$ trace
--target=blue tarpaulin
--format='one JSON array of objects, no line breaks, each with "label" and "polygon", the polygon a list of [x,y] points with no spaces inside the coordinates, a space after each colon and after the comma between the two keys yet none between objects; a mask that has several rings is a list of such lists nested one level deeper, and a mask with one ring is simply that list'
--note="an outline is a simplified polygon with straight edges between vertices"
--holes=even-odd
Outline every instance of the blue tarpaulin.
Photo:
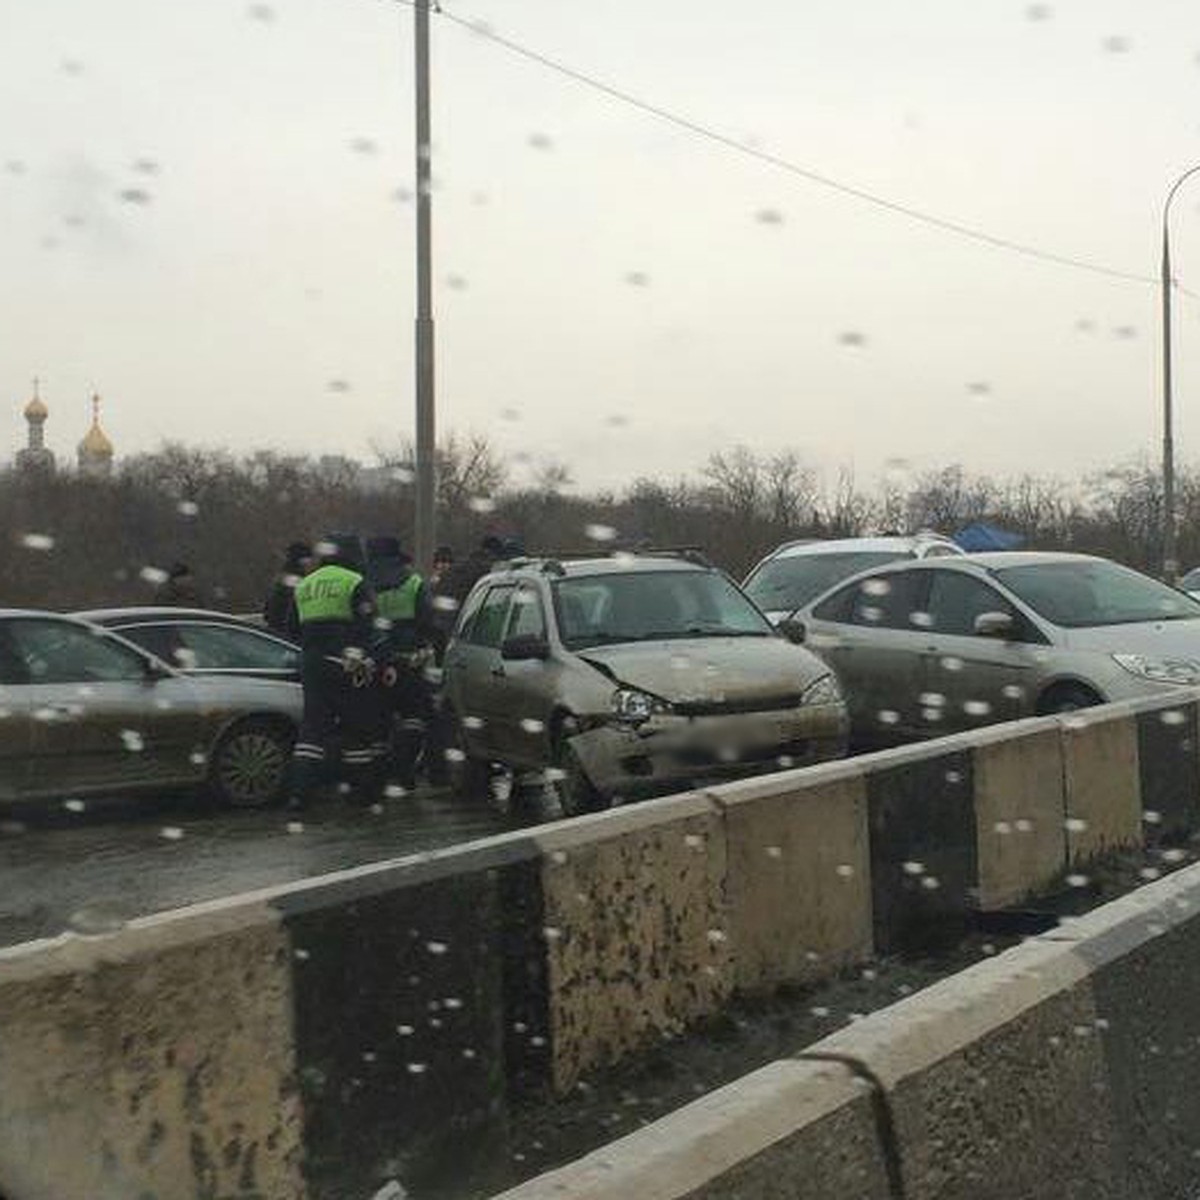
[{"label": "blue tarpaulin", "polygon": [[977,522],[962,528],[953,535],[953,541],[966,551],[973,552],[1014,550],[1020,548],[1024,543],[1024,536],[981,522]]}]

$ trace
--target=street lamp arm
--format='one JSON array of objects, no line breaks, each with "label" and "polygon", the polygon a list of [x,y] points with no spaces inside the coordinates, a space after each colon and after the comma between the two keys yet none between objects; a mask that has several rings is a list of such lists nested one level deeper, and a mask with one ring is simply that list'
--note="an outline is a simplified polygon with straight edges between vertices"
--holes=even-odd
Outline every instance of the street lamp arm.
[{"label": "street lamp arm", "polygon": [[1163,207],[1162,222],[1165,237],[1171,204],[1175,195],[1182,185],[1191,177],[1200,172],[1200,164],[1196,164],[1187,170],[1177,178],[1168,191]]},{"label": "street lamp arm", "polygon": [[1167,193],[1162,210],[1162,252],[1161,275],[1163,423],[1163,575],[1168,583],[1174,584],[1178,575],[1177,542],[1177,515],[1175,509],[1175,464],[1173,419],[1171,291],[1174,283],[1171,272],[1169,232],[1170,205],[1183,183],[1200,171],[1200,163],[1182,173],[1173,183]]}]

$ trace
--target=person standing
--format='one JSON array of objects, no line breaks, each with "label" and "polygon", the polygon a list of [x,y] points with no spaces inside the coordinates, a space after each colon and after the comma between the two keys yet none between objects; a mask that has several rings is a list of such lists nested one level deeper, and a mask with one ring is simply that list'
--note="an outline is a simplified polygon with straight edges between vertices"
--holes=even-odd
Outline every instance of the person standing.
[{"label": "person standing", "polygon": [[295,589],[313,565],[313,549],[307,542],[295,541],[287,547],[283,564],[271,585],[263,605],[263,619],[267,629],[291,640],[297,640],[299,632],[295,603]]},{"label": "person standing", "polygon": [[394,722],[393,759],[400,784],[406,788],[415,787],[417,763],[423,746],[426,751],[426,770],[431,783],[440,783],[444,773],[440,742],[436,735],[437,688],[430,678],[440,656],[441,636],[435,621],[429,586],[413,566],[412,559],[395,537],[384,536],[367,539],[368,576],[377,594],[377,625],[381,629],[390,670],[383,682],[390,684],[391,709]]},{"label": "person standing", "polygon": [[374,594],[364,575],[357,536],[330,534],[316,549],[315,568],[295,586],[294,599],[302,653],[303,717],[293,753],[290,810],[300,811],[311,802],[323,779],[331,759],[337,757],[359,785],[360,798],[374,802],[383,781],[380,772],[387,747],[372,700],[374,663],[369,654],[377,609]]},{"label": "person standing", "polygon": [[155,598],[157,603],[164,606],[201,608],[205,607],[205,599],[190,566],[184,562],[176,561],[170,568],[165,578],[156,589]]}]

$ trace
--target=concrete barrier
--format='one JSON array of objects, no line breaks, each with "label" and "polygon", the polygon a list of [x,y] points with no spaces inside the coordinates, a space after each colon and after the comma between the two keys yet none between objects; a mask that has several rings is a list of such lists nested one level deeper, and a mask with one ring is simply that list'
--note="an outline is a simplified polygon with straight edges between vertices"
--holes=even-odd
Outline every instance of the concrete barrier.
[{"label": "concrete barrier", "polygon": [[727,896],[736,988],[746,994],[817,981],[872,955],[871,876],[865,775],[848,764],[833,764],[789,775],[786,781],[772,776],[716,787],[709,792],[723,815],[727,852]]},{"label": "concrete barrier", "polygon": [[12,1200],[127,1200],[142,1196],[302,1197],[301,1134],[295,1058],[289,1016],[292,988],[286,939],[270,913],[258,905],[238,912],[145,921],[112,939],[65,939],[0,951],[0,1190]]},{"label": "concrete barrier", "polygon": [[[810,1046],[795,1059],[770,1065],[608,1147],[502,1194],[500,1200],[615,1200],[620,1197],[841,1200],[846,1196],[901,1196],[908,1200],[1154,1200],[1194,1195],[1200,1178],[1200,1091],[1194,1084],[1200,1010],[1192,1001],[1200,984],[1200,872],[1197,865],[929,988]],[[833,1112],[845,1122],[839,1130],[821,1126]],[[843,1158],[831,1172],[828,1155],[836,1148]],[[803,1067],[835,1072],[806,1077]]]},{"label": "concrete barrier", "polygon": [[1085,710],[1059,718],[1062,740],[1067,842],[1066,861],[1069,867],[1081,866],[1109,852],[1141,846],[1143,830],[1137,723],[1128,712],[1114,705],[1094,710]]},{"label": "concrete barrier", "polygon": [[991,911],[1013,905],[1043,891],[1061,875],[1066,861],[1066,808],[1061,730],[1054,721],[1034,720],[993,727],[970,734],[973,758],[974,808],[977,837],[977,900],[980,910]]},{"label": "concrete barrier", "polygon": [[549,1015],[552,1087],[564,1092],[585,1072],[617,1061],[652,1038],[678,1033],[697,1020],[722,1009],[733,987],[731,942],[725,893],[726,845],[719,813],[709,799],[697,794],[685,794],[548,826],[534,836],[542,854],[542,894]]},{"label": "concrete barrier", "polygon": [[[328,1179],[365,1192],[392,1177],[416,1184],[484,1162],[504,1145],[508,1103],[535,1091],[563,1092],[577,1080],[721,1010],[732,995],[818,981],[862,959],[963,929],[977,910],[1023,902],[1079,862],[1136,839],[1146,805],[1169,837],[1200,826],[1195,694],[1190,692],[1063,718],[1044,718],[646,803],[430,854],[365,867],[137,922],[100,940],[67,939],[0,952],[0,1186],[20,1198],[77,1195],[190,1200],[200,1186],[221,1197],[319,1194]],[[920,1034],[903,1085],[915,1097],[912,1129],[942,1102],[941,1084],[920,1063]],[[1006,1021],[1016,1063],[1046,1027],[1032,1007],[1027,1031]],[[1054,992],[1057,1017],[1088,1027],[1087,999]],[[56,1145],[86,1146],[87,1168],[56,1161]],[[958,1084],[945,1084],[947,1112],[967,1103]],[[951,1169],[935,1155],[920,1172],[931,1178]],[[1112,976],[1112,989],[1136,990],[1136,977]],[[1096,1066],[1076,1055],[1077,1082]],[[1036,1114],[1038,1094],[1020,1102]]]},{"label": "concrete barrier", "polygon": [[752,1196],[786,1196],[801,1200],[823,1197],[886,1200],[890,1195],[888,1169],[877,1139],[869,1089],[842,1064],[786,1061],[772,1064],[566,1167],[503,1193],[497,1200],[732,1200]]}]

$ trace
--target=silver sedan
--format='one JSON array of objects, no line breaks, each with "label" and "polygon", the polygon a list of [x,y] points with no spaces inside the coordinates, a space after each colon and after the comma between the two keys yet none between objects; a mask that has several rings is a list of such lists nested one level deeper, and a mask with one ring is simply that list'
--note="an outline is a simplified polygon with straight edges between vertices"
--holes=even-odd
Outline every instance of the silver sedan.
[{"label": "silver sedan", "polygon": [[997,721],[1068,710],[1200,684],[1200,602],[1138,572],[1101,558],[1059,553],[989,553],[904,563],[861,574],[807,605],[787,625],[788,633],[824,657],[836,671],[848,696],[854,736],[859,741],[901,736],[927,737]]},{"label": "silver sedan", "polygon": [[0,610],[0,803],[205,785],[230,806],[252,807],[276,801],[283,791],[290,749],[301,714],[302,696],[298,684],[258,679],[187,677],[115,634],[74,619],[36,611]]}]

